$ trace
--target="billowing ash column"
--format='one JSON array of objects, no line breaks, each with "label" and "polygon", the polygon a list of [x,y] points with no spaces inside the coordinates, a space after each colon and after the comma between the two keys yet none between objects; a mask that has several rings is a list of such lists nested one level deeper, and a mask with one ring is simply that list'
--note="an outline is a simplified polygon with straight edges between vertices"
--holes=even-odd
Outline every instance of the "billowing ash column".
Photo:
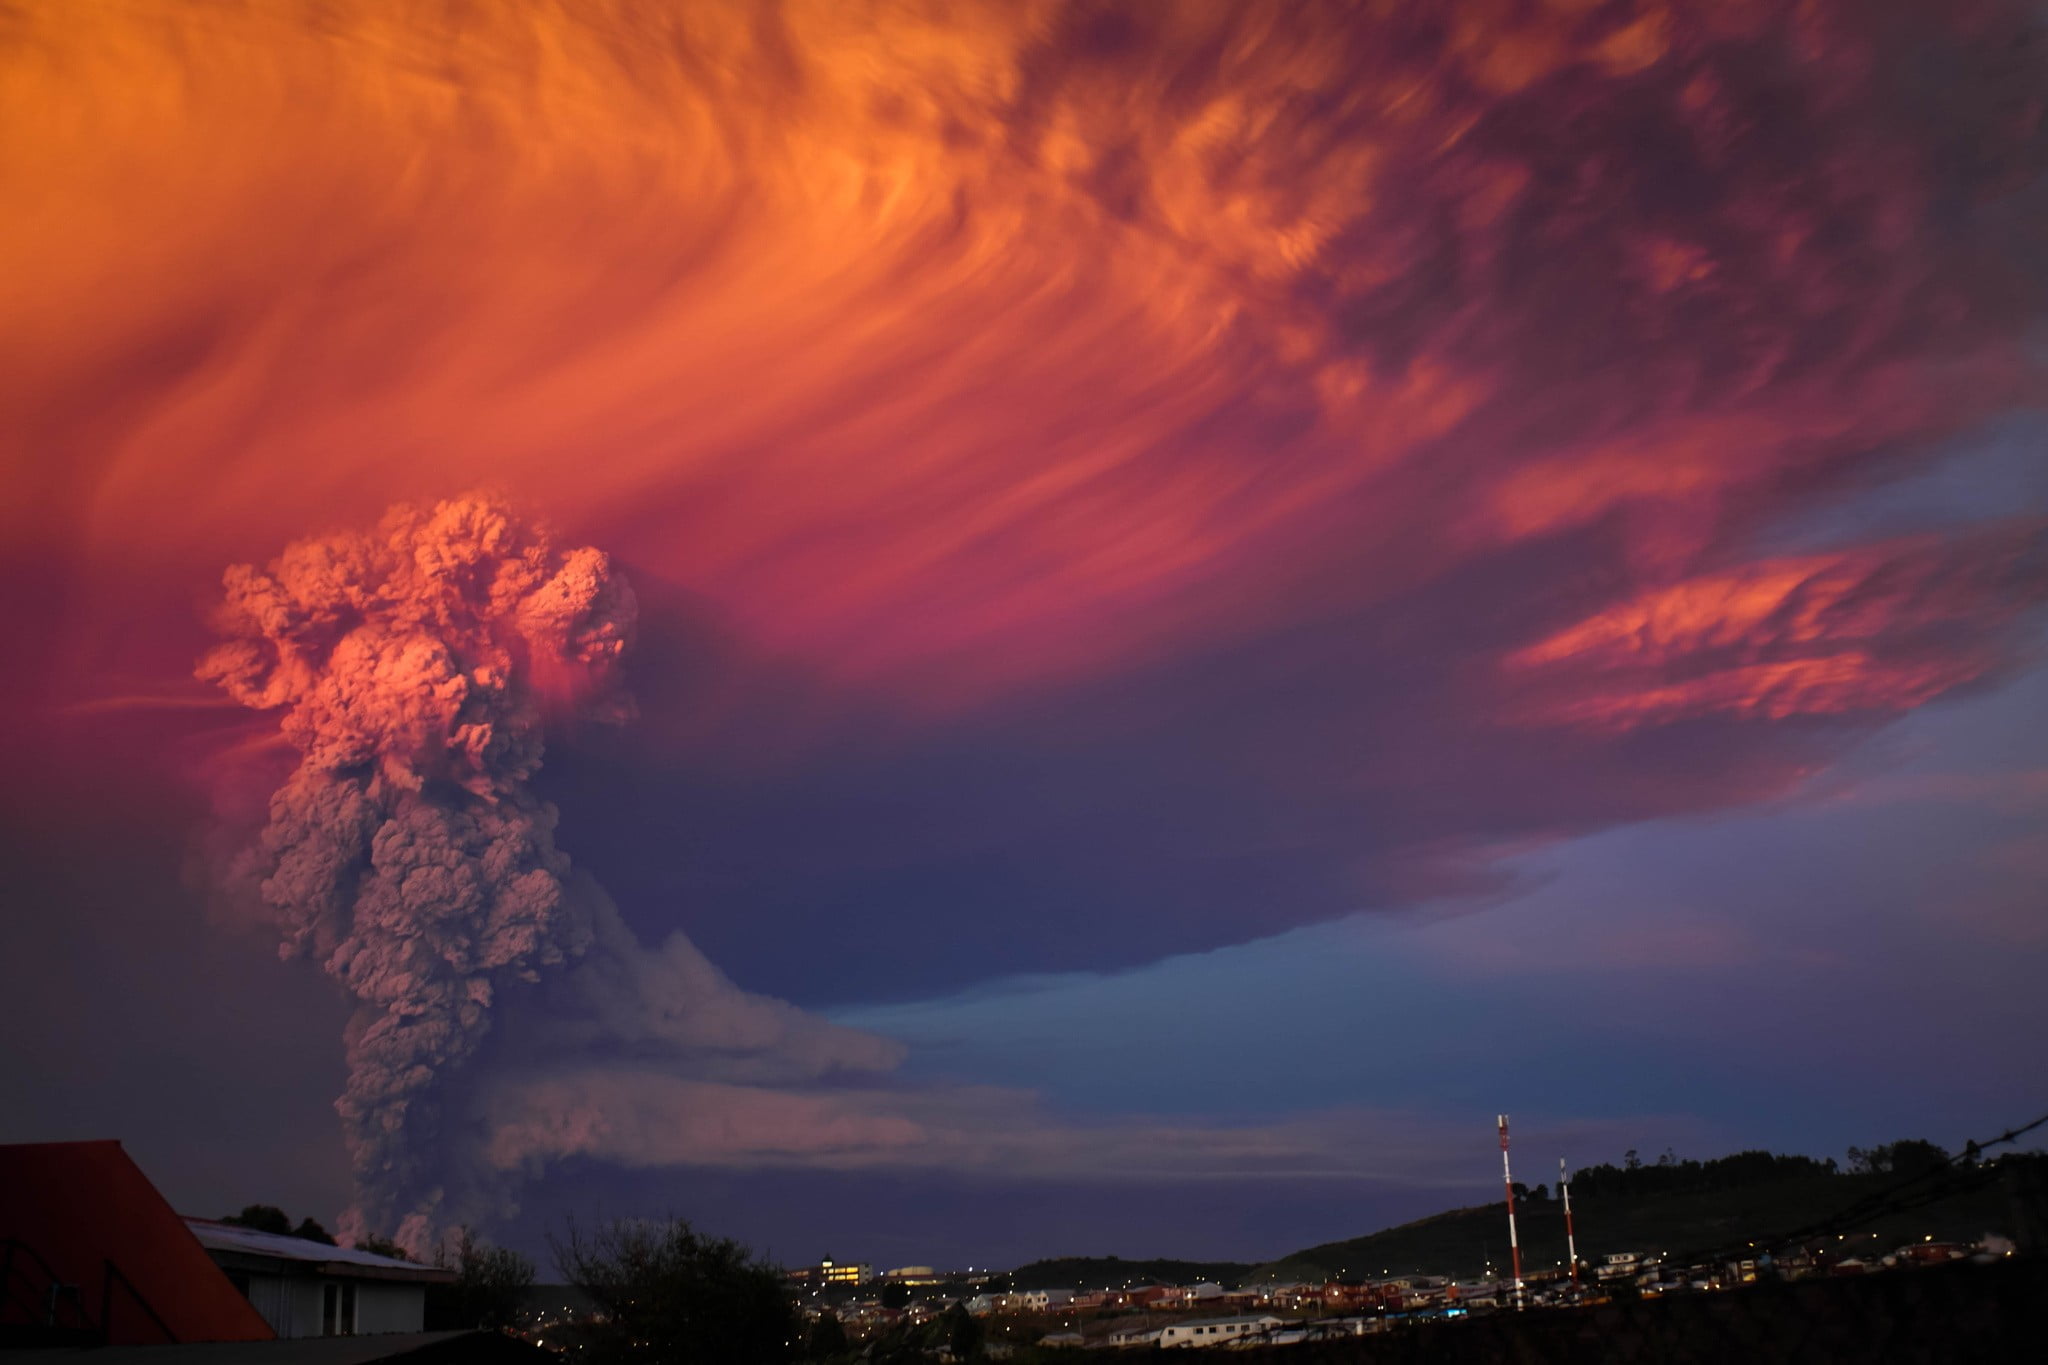
[{"label": "billowing ash column", "polygon": [[284,930],[283,956],[311,955],[359,1002],[347,1034],[348,1087],[337,1103],[352,1154],[357,1201],[342,1223],[351,1240],[379,1232],[423,1253],[449,1210],[451,1173],[442,1137],[445,1089],[490,1032],[494,997],[508,984],[578,960],[592,944],[591,914],[567,893],[568,858],[554,846],[555,811],[527,787],[542,758],[544,716],[569,709],[617,720],[632,710],[612,676],[635,628],[635,598],[600,550],[557,548],[548,533],[488,497],[394,507],[373,531],[297,541],[266,568],[231,567],[216,625],[227,639],[203,658],[197,672],[249,707],[283,710],[282,733],[301,755],[297,768],[270,801],[268,826],[236,865]]}]

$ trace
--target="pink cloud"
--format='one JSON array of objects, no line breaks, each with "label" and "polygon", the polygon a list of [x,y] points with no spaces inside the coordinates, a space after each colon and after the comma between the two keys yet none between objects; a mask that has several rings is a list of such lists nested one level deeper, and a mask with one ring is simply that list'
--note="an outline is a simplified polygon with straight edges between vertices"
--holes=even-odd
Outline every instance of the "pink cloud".
[{"label": "pink cloud", "polygon": [[[564,1158],[587,1157],[632,1167],[684,1166],[980,1173],[1022,1180],[1103,1179],[1148,1181],[1257,1180],[1400,1180],[1408,1184],[1469,1184],[1468,1119],[1391,1109],[1343,1108],[1245,1122],[1133,1114],[1083,1120],[1058,1115],[1030,1092],[992,1087],[880,1088],[801,1092],[698,1082],[653,1068],[617,1065],[525,1076],[506,1074],[480,1098],[485,1160],[499,1169],[535,1173]],[[1597,1147],[1595,1135],[1627,1129],[1625,1124],[1567,1119],[1545,1125]]]}]

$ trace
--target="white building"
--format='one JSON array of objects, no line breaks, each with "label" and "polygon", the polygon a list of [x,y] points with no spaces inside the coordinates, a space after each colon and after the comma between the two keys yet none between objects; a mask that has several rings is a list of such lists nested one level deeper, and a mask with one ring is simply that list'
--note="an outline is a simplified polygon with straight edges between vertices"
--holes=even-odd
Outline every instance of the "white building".
[{"label": "white building", "polygon": [[1046,1311],[1071,1306],[1075,1297],[1075,1291],[1064,1289],[1038,1289],[1022,1292],[1014,1296],[1019,1307],[1026,1311]]},{"label": "white building", "polygon": [[1272,1333],[1284,1325],[1283,1318],[1268,1316],[1204,1320],[1173,1324],[1162,1329],[1158,1342],[1160,1348],[1198,1349],[1226,1345],[1252,1336]]},{"label": "white building", "polygon": [[833,1286],[859,1286],[871,1281],[876,1277],[872,1265],[865,1263],[837,1263],[830,1256],[822,1259],[812,1273],[818,1283]]},{"label": "white building", "polygon": [[1656,1257],[1634,1252],[1607,1253],[1602,1264],[1595,1269],[1596,1277],[1602,1281],[1633,1277],[1647,1270],[1656,1263]]},{"label": "white building", "polygon": [[427,1285],[453,1282],[454,1272],[342,1247],[203,1219],[184,1220],[207,1254],[281,1338],[422,1332]]},{"label": "white building", "polygon": [[1360,1318],[1338,1318],[1308,1321],[1285,1325],[1260,1339],[1260,1344],[1285,1345],[1308,1341],[1319,1341],[1360,1336],[1368,1334],[1368,1320]]}]

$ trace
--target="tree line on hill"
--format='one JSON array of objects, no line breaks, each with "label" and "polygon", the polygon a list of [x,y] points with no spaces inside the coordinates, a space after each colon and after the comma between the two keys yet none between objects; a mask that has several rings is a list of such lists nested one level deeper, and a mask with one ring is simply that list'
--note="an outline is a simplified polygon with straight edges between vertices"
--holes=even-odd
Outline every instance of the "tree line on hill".
[{"label": "tree line on hill", "polygon": [[[1621,1164],[1603,1163],[1582,1168],[1570,1178],[1574,1193],[1589,1198],[1624,1200],[1681,1193],[1721,1191],[1833,1176],[1842,1172],[1836,1160],[1749,1150],[1703,1161],[1677,1158],[1669,1148],[1653,1162],[1644,1162],[1634,1150],[1627,1151]],[[1950,1155],[1938,1145],[1921,1139],[1907,1139],[1867,1149],[1851,1147],[1848,1151],[1850,1174],[1915,1174],[1947,1164]],[[1540,1185],[1534,1192],[1517,1190],[1539,1200],[1549,1196]]]},{"label": "tree line on hill", "polygon": [[[1633,1151],[1618,1162],[1583,1167],[1570,1180],[1579,1254],[1596,1257],[1607,1251],[1696,1250],[1821,1225],[1853,1209],[1867,1215],[1854,1225],[1862,1235],[1892,1235],[1911,1223],[1915,1240],[1938,1226],[1954,1237],[2012,1224],[2005,1211],[2009,1201],[1974,1160],[1953,1164],[1942,1147],[1919,1138],[1848,1149],[1846,1162],[1753,1150],[1704,1161],[1680,1159],[1674,1152],[1649,1162]],[[1447,1211],[1367,1235],[1303,1249],[1253,1270],[1252,1279],[1270,1280],[1401,1273],[1478,1274],[1488,1262],[1503,1259],[1499,1202]],[[1522,1248],[1532,1264],[1560,1264],[1566,1249],[1565,1222],[1554,1190],[1516,1187]],[[1895,1210],[1884,1204],[1888,1191],[1903,1188],[1916,1195],[1912,1210]],[[1998,1165],[2008,1181],[2022,1162],[2048,1159],[2008,1155]]]}]

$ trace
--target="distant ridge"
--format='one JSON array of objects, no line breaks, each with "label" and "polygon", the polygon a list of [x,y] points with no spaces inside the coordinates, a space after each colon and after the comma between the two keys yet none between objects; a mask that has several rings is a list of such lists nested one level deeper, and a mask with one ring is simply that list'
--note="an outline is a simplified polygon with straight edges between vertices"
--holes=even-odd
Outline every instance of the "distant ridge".
[{"label": "distant ridge", "polygon": [[[1665,1157],[1655,1163],[1589,1167],[1575,1175],[1572,1190],[1580,1261],[1597,1263],[1608,1253],[1627,1252],[1688,1256],[1735,1247],[1828,1222],[1853,1205],[1888,1194],[1930,1163],[1945,1164],[1948,1155],[1930,1143],[1906,1141],[1850,1155],[1865,1168],[1844,1175],[1830,1162],[1753,1150],[1703,1162]],[[1261,1264],[1105,1257],[1069,1257],[1036,1261],[1010,1272],[1016,1290],[1214,1282],[1226,1285],[1393,1277],[1415,1273],[1468,1279],[1506,1270],[1507,1237],[1504,1207],[1496,1202],[1442,1212],[1367,1235],[1313,1246]],[[1989,1233],[2014,1234],[2012,1201],[1994,1171],[1959,1169],[1941,1197],[1914,1208],[1885,1214],[1828,1231],[1841,1255],[1879,1256],[1922,1239],[1971,1242]],[[1562,1205],[1541,1186],[1516,1206],[1525,1267],[1532,1272],[1562,1266],[1566,1257]],[[2008,1161],[2038,1163],[2048,1158],[2017,1152]]]},{"label": "distant ridge", "polygon": [[[1609,1253],[1628,1251],[1686,1257],[1780,1235],[1828,1220],[1856,1202],[1896,1187],[1899,1178],[1890,1174],[1803,1175],[1729,1189],[1696,1189],[1628,1196],[1583,1197],[1574,1186],[1573,1205],[1580,1259],[1596,1263]],[[1361,1237],[1311,1247],[1251,1269],[1248,1280],[1270,1282],[1337,1277],[1363,1279],[1418,1273],[1475,1279],[1491,1269],[1505,1274],[1507,1235],[1504,1206],[1497,1203],[1449,1211]],[[1879,1217],[1830,1237],[1843,1254],[1880,1255],[1921,1239],[1970,1242],[1990,1232],[2012,1233],[2011,1201],[1997,1179],[1975,1180],[1922,1207]],[[1566,1255],[1562,1207],[1555,1199],[1520,1201],[1516,1215],[1525,1266],[1533,1272],[1563,1265]]]},{"label": "distant ridge", "polygon": [[1036,1261],[1009,1272],[1013,1288],[1019,1291],[1039,1289],[1089,1289],[1157,1284],[1181,1285],[1210,1281],[1222,1284],[1239,1284],[1254,1267],[1241,1262],[1206,1262],[1169,1259],[1133,1260],[1111,1257],[1067,1257]]}]

